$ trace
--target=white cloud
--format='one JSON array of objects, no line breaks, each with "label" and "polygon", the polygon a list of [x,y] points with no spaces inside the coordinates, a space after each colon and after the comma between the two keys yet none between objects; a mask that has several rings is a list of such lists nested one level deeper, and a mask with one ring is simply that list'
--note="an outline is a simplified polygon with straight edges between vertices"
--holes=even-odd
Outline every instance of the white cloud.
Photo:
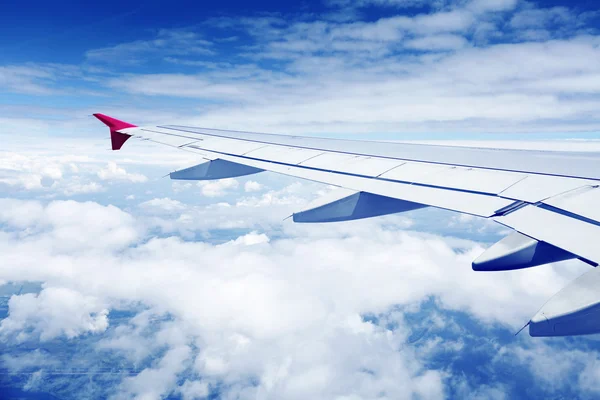
[{"label": "white cloud", "polygon": [[[187,120],[187,124],[246,130],[285,132],[376,132],[532,131],[565,131],[598,129],[600,124],[592,114],[600,105],[594,93],[595,84],[581,85],[600,73],[594,60],[599,57],[595,37],[587,35],[538,43],[502,43],[484,47],[472,47],[467,37],[449,31],[469,28],[469,20],[461,14],[428,15],[415,35],[408,35],[402,40],[383,40],[369,37],[367,28],[399,33],[407,23],[406,17],[390,18],[387,22],[348,24],[341,26],[313,23],[293,25],[276,40],[261,39],[259,46],[263,52],[254,52],[253,56],[287,61],[286,73],[261,71],[257,79],[243,80],[220,75],[214,71],[203,74],[137,75],[115,78],[111,83],[115,88],[137,94],[194,97],[230,102],[225,107],[214,106],[198,117]],[[427,52],[419,56],[396,54],[398,47],[411,47],[428,51],[450,50],[435,57]],[[588,97],[578,97],[579,93],[588,93]],[[413,31],[409,20],[406,29]]]},{"label": "white cloud", "polygon": [[[144,182],[148,180],[144,175],[137,173],[129,173],[112,160],[116,156],[105,152],[99,152],[92,141],[86,140],[71,139],[64,142],[56,140],[46,143],[43,151],[38,150],[39,141],[35,140],[21,142],[17,141],[11,147],[11,151],[0,153],[0,184],[12,192],[27,191],[34,191],[52,196],[70,196],[102,192],[106,190],[101,184],[95,181],[99,178],[103,180],[137,182]],[[136,152],[141,149],[134,146],[127,159],[118,160],[123,164],[137,164],[143,166],[146,160],[152,159],[152,148],[146,157],[140,153],[138,158]],[[162,159],[168,159],[172,156],[167,152]],[[162,166],[168,171],[168,163]],[[73,148],[80,148],[76,151],[69,150]],[[105,168],[100,168],[101,164],[105,164]],[[157,159],[157,166],[161,165]]]},{"label": "white cloud", "polygon": [[415,39],[406,42],[406,47],[422,50],[452,50],[461,48],[467,46],[468,42],[464,37],[456,35],[446,34],[448,35],[440,35],[428,36]]},{"label": "white cloud", "polygon": [[63,186],[62,193],[67,196],[77,195],[78,194],[82,194],[95,193],[102,192],[104,189],[101,185],[95,182],[85,183],[80,183],[75,180],[67,183]]},{"label": "white cloud", "polygon": [[[531,371],[538,380],[549,389],[556,392],[563,390],[574,392],[579,392],[579,397],[596,397],[600,389],[595,381],[599,360],[597,352],[571,348],[567,347],[561,351],[555,351],[551,346],[551,342],[536,342],[526,347],[516,347],[500,349],[498,356],[505,359],[512,359],[521,364],[530,366]],[[597,337],[591,336],[591,345],[597,341]]]},{"label": "white cloud", "polygon": [[144,398],[149,399],[160,399],[166,394],[170,393],[176,383],[178,373],[182,372],[186,367],[185,362],[190,358],[190,348],[187,346],[180,346],[171,349],[162,357],[155,368],[147,368],[134,377],[126,378],[121,385],[122,391],[117,395],[112,398],[115,399]]},{"label": "white cloud", "polygon": [[472,0],[467,6],[467,8],[476,12],[491,12],[506,11],[514,9],[518,5],[519,0]]},{"label": "white cloud", "polygon": [[209,396],[210,392],[207,382],[198,381],[194,381],[186,380],[180,388],[179,390],[184,400],[192,400],[200,398],[205,398]]},{"label": "white cloud", "polygon": [[532,8],[520,11],[513,16],[510,21],[511,26],[519,29],[530,28],[544,28],[549,24],[555,24],[561,26],[567,23],[574,23],[577,16],[572,13],[567,7],[554,7],[553,8],[541,9]]},{"label": "white cloud", "polygon": [[196,184],[201,190],[202,194],[207,197],[217,197],[222,196],[227,193],[227,192],[238,188],[239,182],[232,178],[229,178],[212,181],[201,181]]},{"label": "white cloud", "polygon": [[[169,313],[174,318],[150,341],[136,339],[144,330],[150,315],[141,315],[136,328],[118,330],[101,348],[122,351],[134,360],[144,358],[157,346],[167,346],[167,353],[153,365],[120,385],[123,395],[156,397],[176,391],[204,390],[190,381],[177,390],[177,376],[188,364],[209,386],[225,382],[223,395],[244,397],[321,398],[356,395],[369,398],[384,391],[394,398],[440,398],[444,392],[444,372],[427,369],[417,354],[408,347],[400,353],[396,351],[409,335],[409,327],[401,325],[393,331],[360,319],[361,313],[382,313],[397,305],[417,305],[428,296],[436,296],[444,308],[468,311],[481,321],[505,324],[515,328],[531,316],[545,300],[586,267],[576,263],[495,274],[474,273],[469,264],[483,248],[471,242],[384,228],[374,220],[347,224],[357,228],[343,232],[322,224],[302,228],[314,233],[295,238],[271,240],[263,232],[254,232],[222,245],[182,241],[176,238],[154,238],[149,240],[130,234],[125,238],[117,232],[134,232],[142,222],[115,208],[90,203],[54,202],[45,207],[37,202],[3,201],[0,221],[27,233],[25,237],[3,232],[0,250],[11,266],[0,265],[0,279],[8,281],[39,280],[51,285],[39,295],[21,295],[9,304],[11,317],[2,325],[6,334],[19,335],[31,327],[46,339],[60,335],[73,336],[106,329],[106,310],[111,304],[138,303]],[[201,343],[198,354],[189,351],[192,344]]]},{"label": "white cloud", "polygon": [[155,209],[162,211],[171,212],[185,209],[185,206],[179,201],[168,198],[157,198],[141,203],[139,207],[145,208],[150,210]]},{"label": "white cloud", "polygon": [[96,193],[105,190],[101,185],[82,176],[83,172],[72,163],[72,161],[85,159],[85,157],[64,155],[56,156],[38,154],[34,155],[21,154],[14,152],[4,152],[0,157],[0,184],[8,185],[14,190],[32,190],[59,193],[65,196],[71,196],[79,194]]},{"label": "white cloud", "polygon": [[244,185],[244,191],[247,192],[257,192],[263,190],[263,185],[255,181],[247,181]]},{"label": "white cloud", "polygon": [[586,360],[585,365],[583,372],[579,375],[579,379],[577,383],[586,391],[592,394],[596,394],[600,393],[600,386],[599,382],[600,374],[600,360],[594,357],[594,359],[590,362]]},{"label": "white cloud", "polygon": [[38,349],[34,350],[34,351],[18,355],[3,354],[1,358],[3,363],[9,368],[14,371],[19,371],[34,368],[55,367],[60,365],[60,361],[52,358],[48,353],[44,353]]},{"label": "white cloud", "polygon": [[440,12],[416,16],[412,22],[411,27],[416,33],[423,34],[429,34],[441,32],[461,32],[467,30],[475,21],[475,17],[469,12],[462,10],[456,10],[454,11]]},{"label": "white cloud", "polygon": [[114,46],[90,50],[86,52],[86,57],[89,61],[105,63],[138,64],[146,62],[150,59],[159,59],[169,56],[196,55],[212,55],[211,42],[200,38],[198,34],[193,32],[182,30],[174,30],[160,29],[155,38],[150,40],[138,40],[130,42],[118,44]]},{"label": "white cloud", "polygon": [[146,182],[148,177],[138,173],[128,173],[125,169],[120,167],[114,162],[109,162],[105,168],[99,170],[97,174],[99,178],[103,180],[116,181],[127,181],[135,183]]},{"label": "white cloud", "polygon": [[[399,8],[381,19],[369,20],[351,10],[352,19],[333,20],[296,14],[285,18],[270,16],[213,19],[193,30],[160,30],[154,39],[129,42],[88,53],[91,57],[127,59],[122,53],[130,53],[140,61],[164,58],[174,65],[174,73],[118,73],[74,66],[40,65],[8,66],[6,82],[12,82],[12,75],[40,76],[36,85],[49,90],[69,77],[83,77],[96,84],[97,91],[116,90],[140,95],[185,97],[190,109],[195,109],[201,99],[200,113],[183,113],[180,107],[156,110],[152,106],[126,109],[113,107],[114,111],[156,122],[183,122],[227,128],[275,131],[336,133],[368,132],[563,131],[599,129],[600,123],[593,115],[599,104],[593,88],[582,94],[580,82],[599,73],[594,62],[597,38],[593,31],[593,13],[582,13],[567,7],[547,8],[513,0],[474,0],[470,1],[363,1],[360,6],[419,6],[417,15]],[[210,47],[199,31],[206,29],[218,37],[243,37],[232,45],[238,62],[216,62],[204,59],[203,51]],[[29,121],[9,118],[14,125],[59,124],[48,119],[31,119],[28,112]],[[64,121],[71,121],[85,110],[61,111]],[[508,82],[489,79],[490,72],[506,74]],[[591,56],[591,61],[581,69],[575,64]],[[561,78],[560,89],[545,84]],[[539,45],[517,43],[524,40],[540,41]],[[194,73],[189,72],[191,66],[201,67]],[[422,54],[404,50],[418,48]],[[446,54],[432,54],[444,49]]]},{"label": "white cloud", "polygon": [[42,177],[39,175],[32,175],[28,174],[26,175],[22,175],[15,177],[5,177],[0,179],[0,183],[1,182],[10,186],[19,186],[27,190],[42,188]]},{"label": "white cloud", "polygon": [[0,66],[0,87],[12,92],[22,93],[34,95],[49,95],[59,92],[49,86],[57,74],[57,70],[48,66],[30,65],[21,66]]},{"label": "white cloud", "polygon": [[[113,206],[102,206],[93,202],[54,201],[41,208],[38,202],[10,199],[0,199],[0,222],[17,231],[12,233],[20,248],[52,248],[57,251],[91,250],[95,249],[102,251],[126,248],[139,237],[140,229],[133,224],[133,218],[128,214]],[[45,236],[36,236],[39,230],[49,233]]]},{"label": "white cloud", "polygon": [[39,335],[40,341],[47,341],[62,335],[70,339],[86,333],[101,333],[108,327],[108,311],[97,299],[66,288],[45,288],[39,295],[27,294],[11,297],[9,301],[10,315],[0,322],[0,336],[7,340],[14,338],[19,342],[27,339],[30,333]]},{"label": "white cloud", "polygon": [[249,246],[266,243],[269,243],[270,239],[268,236],[263,233],[260,234],[256,232],[252,232],[250,233],[239,237],[232,241],[228,242],[228,244],[237,245]]},{"label": "white cloud", "polygon": [[14,152],[2,152],[0,155],[0,182],[13,186],[20,186],[26,189],[38,189],[43,187],[42,180],[47,179],[55,181],[59,181],[63,178],[64,160],[58,158],[44,157],[32,157]]}]

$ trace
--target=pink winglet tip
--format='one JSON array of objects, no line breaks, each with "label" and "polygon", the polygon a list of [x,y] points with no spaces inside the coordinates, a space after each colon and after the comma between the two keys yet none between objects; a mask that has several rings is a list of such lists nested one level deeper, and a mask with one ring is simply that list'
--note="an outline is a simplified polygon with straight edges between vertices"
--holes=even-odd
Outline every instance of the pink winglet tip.
[{"label": "pink winglet tip", "polygon": [[100,113],[95,113],[94,116],[110,128],[111,140],[113,150],[119,150],[125,142],[132,135],[122,133],[116,131],[127,128],[136,127],[136,125],[131,124],[111,117]]}]

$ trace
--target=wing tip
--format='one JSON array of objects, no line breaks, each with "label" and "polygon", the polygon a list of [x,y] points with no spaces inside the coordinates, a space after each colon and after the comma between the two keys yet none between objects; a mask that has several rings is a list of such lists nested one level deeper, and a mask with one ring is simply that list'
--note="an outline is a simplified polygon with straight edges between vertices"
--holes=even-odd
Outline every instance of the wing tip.
[{"label": "wing tip", "polygon": [[94,113],[93,116],[109,127],[110,131],[112,150],[119,150],[122,146],[131,136],[127,134],[118,132],[119,130],[127,128],[137,127],[137,126],[127,122],[119,120],[115,118],[99,113]]},{"label": "wing tip", "polygon": [[127,122],[119,120],[101,113],[95,113],[92,115],[109,127],[112,130],[118,130],[133,127],[137,127],[137,126]]}]

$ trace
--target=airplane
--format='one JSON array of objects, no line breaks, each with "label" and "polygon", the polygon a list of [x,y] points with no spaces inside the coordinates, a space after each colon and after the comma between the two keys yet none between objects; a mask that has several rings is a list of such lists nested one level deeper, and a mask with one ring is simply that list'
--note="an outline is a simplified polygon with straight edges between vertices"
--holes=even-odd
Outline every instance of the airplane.
[{"label": "airplane", "polygon": [[[519,150],[319,138],[233,131],[175,125],[137,126],[96,112],[95,117],[109,127],[112,149],[118,151],[129,138],[146,140],[198,154],[205,162],[168,174],[172,180],[209,180],[236,177],[268,171],[332,185],[339,188],[328,198],[310,208],[293,214],[293,222],[306,223],[346,221],[408,211],[424,207],[434,207],[489,219],[511,229],[511,233],[489,248],[471,264],[474,271],[503,271],[534,267],[563,260],[576,259],[595,267],[600,263],[600,158],[596,153]],[[537,337],[581,335],[600,333],[600,268],[594,268],[580,276],[552,297],[528,323],[530,336]]]}]

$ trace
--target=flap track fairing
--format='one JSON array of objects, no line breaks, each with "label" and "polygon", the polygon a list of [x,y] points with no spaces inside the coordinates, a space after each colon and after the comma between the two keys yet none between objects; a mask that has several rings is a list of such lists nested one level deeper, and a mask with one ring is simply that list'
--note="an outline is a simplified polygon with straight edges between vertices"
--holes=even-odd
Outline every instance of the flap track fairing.
[{"label": "flap track fairing", "polygon": [[170,173],[169,175],[171,179],[180,180],[211,180],[238,177],[258,173],[264,170],[252,167],[219,159],[215,159],[192,167]]},{"label": "flap track fairing", "polygon": [[552,245],[534,239],[515,231],[490,247],[471,264],[474,271],[502,271],[519,269],[532,267],[550,263],[576,258],[577,256]]},{"label": "flap track fairing", "polygon": [[425,205],[365,192],[356,192],[354,194],[314,208],[293,214],[293,221],[300,223],[335,222],[353,220],[403,212],[425,207]]}]

